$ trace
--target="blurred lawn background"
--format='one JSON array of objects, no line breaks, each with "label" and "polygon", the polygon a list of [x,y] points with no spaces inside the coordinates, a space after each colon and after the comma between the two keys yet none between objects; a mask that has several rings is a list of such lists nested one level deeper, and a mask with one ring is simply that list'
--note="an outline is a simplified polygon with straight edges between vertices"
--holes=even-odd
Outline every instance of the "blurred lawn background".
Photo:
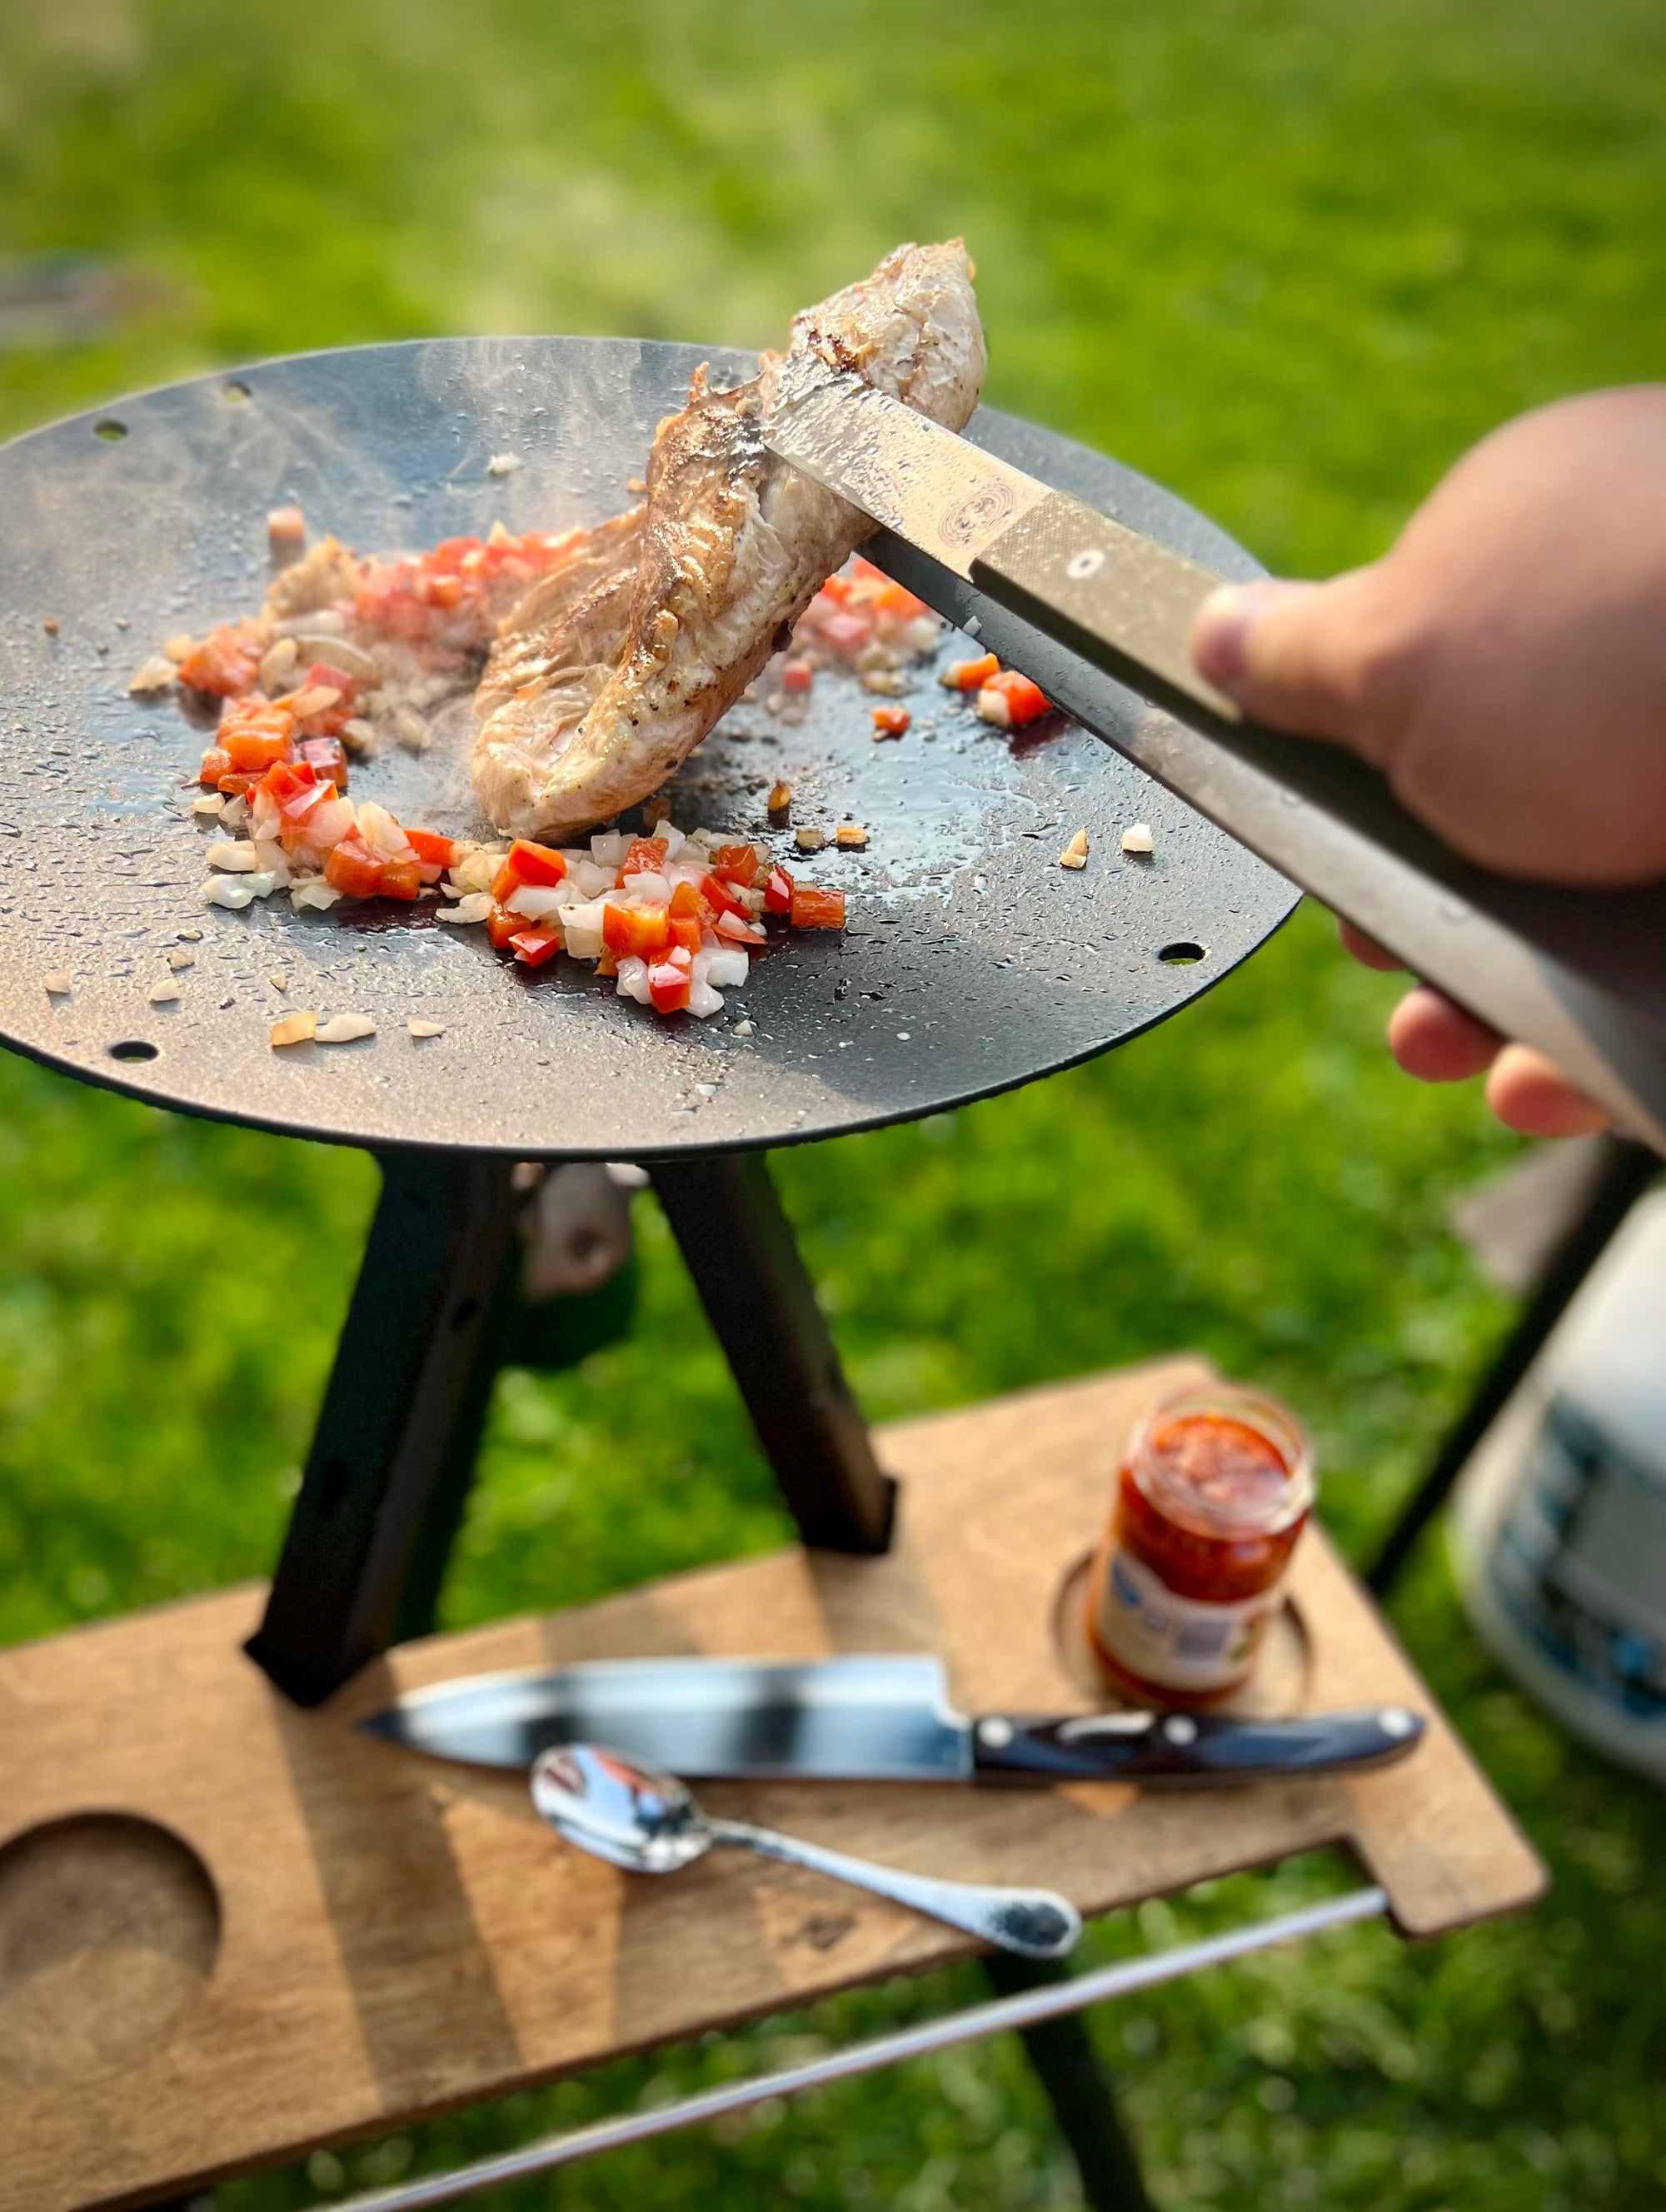
[{"label": "blurred lawn background", "polygon": [[[1577,387],[1660,375],[1666,356],[1666,71],[1658,9],[1643,0],[1193,1],[1018,9],[999,0],[808,11],[670,0],[12,0],[0,10],[0,253],[90,253],[122,272],[110,319],[76,337],[0,315],[0,427],[9,433],[128,389],[263,354],[429,332],[557,330],[773,343],[793,308],[857,273],[897,239],[965,233],[978,258],[994,401],[1102,447],[1179,489],[1279,569],[1320,573],[1373,554],[1461,448],[1502,416]],[[1473,1094],[1423,1092],[1395,1076],[1377,1042],[1392,985],[1347,965],[1310,911],[1194,1012],[1113,1059],[957,1115],[781,1157],[779,1176],[866,1406],[887,1417],[1191,1344],[1291,1398],[1317,1431],[1329,1522],[1358,1557],[1386,1522],[1509,1317],[1444,1229],[1450,1198],[1510,1157]],[[1415,1953],[1368,1929],[1108,2009],[1095,2019],[1161,2205],[1427,2211],[1657,2206],[1666,2186],[1666,1854],[1659,1798],[1570,1747],[1478,1655],[1433,1546],[1398,1604],[1403,1633],[1555,1869],[1538,1913]],[[259,1573],[270,1565],[344,1305],[375,1179],[363,1158],[161,1115],[6,1058],[0,1079],[0,1635],[14,1639]],[[666,1233],[644,1203],[645,1314],[636,1338],[566,1378],[504,1377],[477,1503],[446,1603],[452,1622],[569,1601],[781,1538],[770,1486]],[[1015,2048],[996,2043],[480,2198],[493,2208],[993,2208],[1070,2205],[1075,2185]],[[277,2212],[971,1999],[972,1969],[888,1989],[219,2191],[222,2212]],[[1104,1956],[1315,1894],[1342,1876],[1306,1864],[1122,1918],[1091,1939]]]}]

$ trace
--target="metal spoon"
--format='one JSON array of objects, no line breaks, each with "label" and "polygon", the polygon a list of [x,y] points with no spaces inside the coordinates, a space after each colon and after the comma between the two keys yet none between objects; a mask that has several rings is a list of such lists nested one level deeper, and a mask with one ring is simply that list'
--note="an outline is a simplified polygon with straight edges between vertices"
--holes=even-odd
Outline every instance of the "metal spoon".
[{"label": "metal spoon", "polygon": [[1012,1952],[1035,1958],[1059,1957],[1071,1949],[1081,1930],[1079,1915],[1066,1898],[1048,1891],[988,1887],[904,1873],[748,1824],[708,1816],[681,1780],[640,1765],[625,1755],[594,1745],[570,1744],[544,1751],[532,1769],[532,1797],[538,1812],[568,1842],[629,1871],[667,1875],[688,1866],[717,1844],[743,1846],[776,1860],[807,1867],[911,1907]]}]

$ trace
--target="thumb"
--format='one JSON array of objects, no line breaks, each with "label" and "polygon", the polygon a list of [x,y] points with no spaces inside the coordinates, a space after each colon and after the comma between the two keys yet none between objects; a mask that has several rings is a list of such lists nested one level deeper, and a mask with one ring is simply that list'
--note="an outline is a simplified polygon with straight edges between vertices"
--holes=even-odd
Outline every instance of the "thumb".
[{"label": "thumb", "polygon": [[1364,647],[1377,592],[1376,569],[1363,568],[1322,584],[1267,580],[1217,589],[1199,608],[1191,633],[1191,653],[1197,670],[1256,719],[1293,732],[1360,744],[1371,701],[1367,678],[1370,658]]}]

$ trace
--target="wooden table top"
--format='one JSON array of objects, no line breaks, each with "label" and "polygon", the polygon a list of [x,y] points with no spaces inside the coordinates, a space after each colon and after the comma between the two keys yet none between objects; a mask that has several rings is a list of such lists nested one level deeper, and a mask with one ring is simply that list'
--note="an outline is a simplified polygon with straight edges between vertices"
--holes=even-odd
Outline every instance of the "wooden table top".
[{"label": "wooden table top", "polygon": [[[745,1854],[718,1854],[671,1881],[629,1876],[567,1848],[533,1816],[520,1778],[438,1765],[356,1734],[350,1723],[400,1689],[475,1670],[623,1656],[931,1650],[943,1657],[962,1710],[1089,1711],[1112,1701],[1086,1671],[1074,1631],[1083,1573],[1130,1425],[1158,1396],[1210,1377],[1201,1362],[1183,1358],[1037,1391],[880,1431],[881,1460],[903,1483],[897,1543],[881,1559],[783,1552],[670,1578],[583,1608],[422,1640],[380,1661],[317,1712],[292,1708],[241,1650],[264,1598],[250,1586],[0,1652],[0,1724],[7,1778],[0,1850],[0,2212],[138,2203],[609,2059],[966,1954],[970,1941],[882,1901]],[[1094,1784],[1042,1791],[931,1785],[781,1783],[702,1786],[713,1809],[799,1832],[838,1848],[968,1880],[1048,1884],[1092,1914],[1324,1844],[1345,1845],[1388,1893],[1401,1931],[1425,1937],[1529,1904],[1542,1887],[1539,1864],[1364,1594],[1315,1526],[1297,1549],[1289,1619],[1255,1695],[1262,1711],[1400,1702],[1428,1716],[1428,1735],[1408,1760],[1384,1771],[1193,1795]]]}]

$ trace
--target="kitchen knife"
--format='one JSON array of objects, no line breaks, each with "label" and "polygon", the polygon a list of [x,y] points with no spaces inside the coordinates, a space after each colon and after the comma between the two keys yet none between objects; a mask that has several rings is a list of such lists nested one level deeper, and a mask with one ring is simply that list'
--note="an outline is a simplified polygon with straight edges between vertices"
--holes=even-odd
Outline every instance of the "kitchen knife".
[{"label": "kitchen knife", "polygon": [[495,1767],[529,1768],[543,1749],[574,1741],[598,1741],[687,1778],[1048,1783],[1091,1780],[1194,1784],[1243,1783],[1384,1764],[1409,1752],[1424,1730],[1421,1718],[1397,1706],[1266,1721],[1203,1714],[1116,1711],[1057,1717],[987,1715],[970,1720],[951,1708],[943,1666],[928,1655],[862,1655],[794,1663],[719,1658],[635,1659],[467,1677],[408,1692],[359,1726],[392,1742],[441,1758]]},{"label": "kitchen knife", "polygon": [[[1254,724],[1193,670],[1187,645],[1193,614],[1220,579],[1199,563],[1040,482],[849,374],[832,371],[779,407],[763,433],[774,453],[850,501],[882,526],[864,552],[947,617],[1032,678],[1055,702],[1262,858],[1351,921],[1485,1022],[1544,1051],[1625,1127],[1666,1154],[1666,886],[1604,892],[1534,884],[1497,875],[1461,859],[1402,808],[1381,775],[1340,748],[1289,738]],[[1124,684],[1158,708],[1131,719]]]}]

